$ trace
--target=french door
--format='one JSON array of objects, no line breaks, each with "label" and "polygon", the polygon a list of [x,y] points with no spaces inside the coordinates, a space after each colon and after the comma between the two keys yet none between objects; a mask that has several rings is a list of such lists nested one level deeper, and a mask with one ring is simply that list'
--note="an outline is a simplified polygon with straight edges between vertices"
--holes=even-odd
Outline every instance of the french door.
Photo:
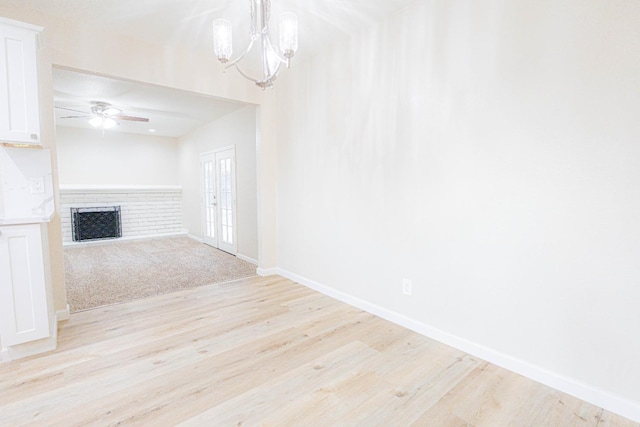
[{"label": "french door", "polygon": [[217,248],[235,255],[237,251],[236,202],[235,161],[235,148],[202,154],[200,158],[202,178],[202,197],[204,226],[203,227],[203,242]]}]

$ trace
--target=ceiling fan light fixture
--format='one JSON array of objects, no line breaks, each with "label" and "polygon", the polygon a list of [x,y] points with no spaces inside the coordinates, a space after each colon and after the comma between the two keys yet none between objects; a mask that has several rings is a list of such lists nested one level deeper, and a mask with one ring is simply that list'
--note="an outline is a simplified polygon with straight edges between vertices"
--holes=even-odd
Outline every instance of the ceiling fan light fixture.
[{"label": "ceiling fan light fixture", "polygon": [[107,107],[102,113],[103,115],[108,116],[112,116],[120,114],[122,111],[119,109],[112,107]]},{"label": "ceiling fan light fixture", "polygon": [[119,124],[118,123],[116,120],[109,117],[107,117],[103,119],[103,126],[102,124],[103,129],[109,129],[114,127]]},{"label": "ceiling fan light fixture", "polygon": [[118,123],[115,119],[108,117],[96,116],[89,120],[89,122],[92,126],[96,128],[107,129],[113,128],[114,126],[118,125]]},{"label": "ceiling fan light fixture", "polygon": [[89,120],[89,125],[90,123],[93,127],[98,128],[102,127],[103,120],[102,117],[101,117],[98,116],[94,117]]},{"label": "ceiling fan light fixture", "polygon": [[71,108],[59,106],[55,106],[55,108],[82,114],[83,115],[75,115],[60,117],[62,119],[82,119],[89,123],[92,127],[100,129],[103,131],[119,125],[121,121],[148,123],[150,118],[126,115],[122,115],[122,110],[104,102],[92,101],[91,112],[83,112],[83,111]]}]

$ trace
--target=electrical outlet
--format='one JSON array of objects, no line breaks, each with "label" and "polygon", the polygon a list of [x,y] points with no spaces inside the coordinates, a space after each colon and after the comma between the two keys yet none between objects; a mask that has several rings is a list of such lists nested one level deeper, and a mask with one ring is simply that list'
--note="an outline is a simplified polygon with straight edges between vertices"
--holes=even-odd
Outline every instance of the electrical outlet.
[{"label": "electrical outlet", "polygon": [[412,280],[409,278],[403,278],[402,283],[402,291],[404,295],[411,296],[412,294]]},{"label": "electrical outlet", "polygon": [[44,177],[34,177],[30,178],[30,190],[31,194],[43,194],[45,191],[44,187],[45,185],[44,181]]}]

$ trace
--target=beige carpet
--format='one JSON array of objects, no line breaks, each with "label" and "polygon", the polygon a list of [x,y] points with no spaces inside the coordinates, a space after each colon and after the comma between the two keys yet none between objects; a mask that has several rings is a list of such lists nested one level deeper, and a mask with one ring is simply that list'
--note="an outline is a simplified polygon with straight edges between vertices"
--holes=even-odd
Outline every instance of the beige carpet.
[{"label": "beige carpet", "polygon": [[87,246],[67,246],[64,251],[67,296],[71,312],[112,304],[189,288],[254,276],[256,272],[256,266],[226,253],[186,237],[174,237],[139,241],[116,242]]}]

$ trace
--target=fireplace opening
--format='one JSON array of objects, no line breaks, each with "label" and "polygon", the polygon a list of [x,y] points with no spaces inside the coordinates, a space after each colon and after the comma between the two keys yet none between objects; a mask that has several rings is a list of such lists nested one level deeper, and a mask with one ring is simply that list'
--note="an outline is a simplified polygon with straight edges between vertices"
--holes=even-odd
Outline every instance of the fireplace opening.
[{"label": "fireplace opening", "polygon": [[72,223],[73,241],[97,240],[102,239],[118,238],[122,236],[120,206],[112,206],[108,207],[71,208],[71,217]]}]

